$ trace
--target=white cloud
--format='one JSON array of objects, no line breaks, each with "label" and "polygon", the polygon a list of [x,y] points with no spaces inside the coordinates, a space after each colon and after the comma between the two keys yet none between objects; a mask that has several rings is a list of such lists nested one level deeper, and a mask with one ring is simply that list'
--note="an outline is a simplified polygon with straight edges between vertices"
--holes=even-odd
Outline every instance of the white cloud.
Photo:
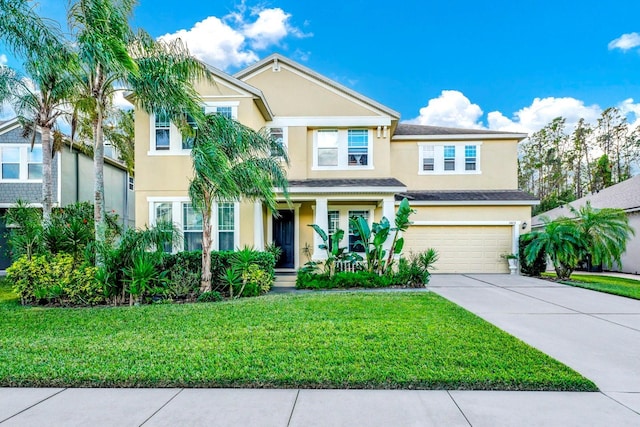
[{"label": "white cloud", "polygon": [[512,118],[507,117],[498,111],[491,112],[487,115],[488,127],[493,130],[523,132],[531,133],[540,129],[556,118],[561,116],[565,118],[567,129],[572,129],[580,118],[584,118],[587,122],[594,123],[602,112],[601,108],[596,104],[589,106],[585,105],[583,101],[569,97],[558,98],[552,97],[545,98],[535,98],[530,106],[525,107],[514,113]]},{"label": "white cloud", "polygon": [[123,90],[116,90],[114,96],[113,101],[113,105],[118,108],[124,110],[129,110],[133,108],[133,104],[132,104],[127,100],[125,98],[125,91]]},{"label": "white cloud", "polygon": [[427,106],[421,108],[419,116],[413,119],[408,121],[408,123],[437,126],[469,128],[482,128],[483,126],[479,120],[483,113],[482,109],[476,104],[472,104],[470,101],[462,92],[454,90],[443,90],[438,98],[429,100]]},{"label": "white cloud", "polygon": [[294,37],[298,38],[311,36],[290,24],[291,15],[280,8],[256,8],[249,11],[242,2],[235,11],[221,18],[211,16],[197,23],[189,30],[183,29],[171,34],[165,34],[159,39],[172,40],[179,38],[184,41],[193,55],[203,61],[221,69],[236,68],[255,62],[258,58],[256,51],[279,45],[288,37]]},{"label": "white cloud", "polygon": [[640,34],[635,32],[631,33],[625,34],[611,41],[608,45],[609,50],[620,49],[626,52],[626,51],[634,48],[640,46]]},{"label": "white cloud", "polygon": [[623,115],[627,117],[632,127],[636,128],[640,126],[640,103],[634,103],[634,100],[632,98],[628,98],[620,103],[618,106]]},{"label": "white cloud", "polygon": [[5,102],[0,104],[0,121],[5,121],[14,118],[16,115],[16,113],[12,106],[7,102]]},{"label": "white cloud", "polygon": [[7,65],[8,61],[8,59],[6,55],[4,54],[0,54],[0,66],[2,66]]}]

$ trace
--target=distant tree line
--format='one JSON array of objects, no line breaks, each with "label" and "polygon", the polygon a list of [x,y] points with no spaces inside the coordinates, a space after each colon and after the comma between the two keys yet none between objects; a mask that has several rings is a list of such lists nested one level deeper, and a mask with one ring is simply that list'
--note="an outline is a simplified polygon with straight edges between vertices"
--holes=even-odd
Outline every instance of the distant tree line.
[{"label": "distant tree line", "polygon": [[534,208],[534,215],[549,210],[625,180],[631,177],[640,159],[640,129],[632,127],[619,109],[609,108],[603,111],[595,126],[580,119],[570,134],[566,128],[566,118],[558,117],[519,145],[519,188],[532,194],[540,199],[541,203]]}]

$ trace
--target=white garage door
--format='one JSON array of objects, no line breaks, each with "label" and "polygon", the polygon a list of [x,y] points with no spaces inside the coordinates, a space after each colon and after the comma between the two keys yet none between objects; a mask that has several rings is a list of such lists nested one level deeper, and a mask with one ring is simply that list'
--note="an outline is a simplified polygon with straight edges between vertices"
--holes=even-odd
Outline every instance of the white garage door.
[{"label": "white garage door", "polygon": [[405,234],[405,253],[423,251],[432,247],[438,251],[439,257],[434,273],[508,273],[507,261],[501,258],[500,255],[512,252],[512,226],[450,226],[412,225]]}]

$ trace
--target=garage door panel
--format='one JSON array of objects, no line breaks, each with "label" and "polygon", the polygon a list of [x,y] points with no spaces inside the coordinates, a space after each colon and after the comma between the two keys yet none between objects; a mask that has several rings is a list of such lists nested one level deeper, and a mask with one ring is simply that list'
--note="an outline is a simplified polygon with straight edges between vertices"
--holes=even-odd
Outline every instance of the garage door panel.
[{"label": "garage door panel", "polygon": [[500,258],[502,254],[511,252],[512,238],[512,226],[439,226],[413,225],[405,233],[405,250],[415,252],[423,251],[429,248],[435,248],[439,254],[439,261],[435,264],[437,273],[509,273],[506,261]]}]

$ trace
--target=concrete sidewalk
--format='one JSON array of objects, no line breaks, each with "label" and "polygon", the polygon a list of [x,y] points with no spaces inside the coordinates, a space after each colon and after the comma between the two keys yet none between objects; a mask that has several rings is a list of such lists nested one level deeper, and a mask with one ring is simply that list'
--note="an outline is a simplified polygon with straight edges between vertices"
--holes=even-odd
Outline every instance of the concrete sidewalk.
[{"label": "concrete sidewalk", "polygon": [[182,389],[10,389],[0,389],[0,425],[5,426],[166,426],[365,426],[493,426],[640,426],[640,415],[601,393],[533,392],[470,391],[314,390]]},{"label": "concrete sidewalk", "polygon": [[595,382],[604,391],[597,393],[471,391],[363,390],[169,389],[50,389],[0,388],[0,426],[195,426],[501,426],[640,426],[640,301],[610,295],[526,277],[503,275],[433,275],[430,285],[431,289],[575,369]]}]

